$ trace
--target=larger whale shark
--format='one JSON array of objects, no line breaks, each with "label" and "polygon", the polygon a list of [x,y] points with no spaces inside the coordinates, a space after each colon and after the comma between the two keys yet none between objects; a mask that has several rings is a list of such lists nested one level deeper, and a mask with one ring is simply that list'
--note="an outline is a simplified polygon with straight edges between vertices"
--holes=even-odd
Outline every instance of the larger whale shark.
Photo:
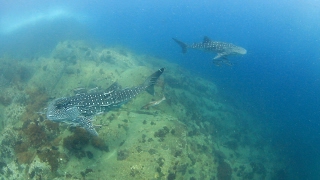
[{"label": "larger whale shark", "polygon": [[97,115],[102,113],[106,113],[114,108],[118,107],[127,102],[142,92],[145,91],[153,95],[154,91],[154,86],[157,80],[163,72],[165,68],[161,68],[146,79],[144,83],[134,87],[122,89],[117,83],[112,84],[111,86],[104,91],[99,92],[85,93],[79,93],[74,96],[68,97],[64,97],[56,99],[50,102],[47,108],[46,116],[49,120],[57,122],[63,122],[79,126],[87,130],[91,135],[97,136],[98,134],[95,129],[92,123],[92,119]]},{"label": "larger whale shark", "polygon": [[182,49],[182,53],[186,53],[188,48],[192,49],[196,49],[203,50],[209,52],[213,52],[218,54],[213,58],[213,59],[215,63],[220,62],[224,62],[224,63],[228,62],[227,57],[231,55],[243,55],[247,53],[247,50],[243,48],[230,43],[215,41],[211,40],[209,37],[205,36],[203,40],[203,42],[199,43],[187,44],[181,41],[174,38],[172,38],[176,43],[180,45]]}]

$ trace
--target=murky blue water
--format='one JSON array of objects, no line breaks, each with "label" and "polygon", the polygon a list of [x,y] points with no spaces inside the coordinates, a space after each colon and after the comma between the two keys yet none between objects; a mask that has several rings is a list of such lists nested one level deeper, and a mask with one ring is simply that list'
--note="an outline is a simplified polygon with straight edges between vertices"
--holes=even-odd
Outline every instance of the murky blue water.
[{"label": "murky blue water", "polygon": [[[107,46],[124,46],[138,53],[159,57],[175,63],[217,84],[225,101],[239,105],[251,113],[259,117],[257,121],[265,123],[266,132],[261,132],[265,137],[265,142],[269,143],[287,163],[286,171],[288,179],[320,179],[320,153],[319,148],[320,112],[320,100],[319,96],[320,88],[320,33],[320,1],[315,0],[299,1],[254,1],[250,0],[240,1],[229,0],[220,2],[214,1],[142,1],[131,2],[105,1],[88,2],[84,1],[70,1],[66,3],[62,1],[45,2],[39,1],[26,2],[22,1],[1,1],[0,12],[0,55],[14,54],[17,59],[32,58],[51,52],[58,42],[67,39],[80,39],[95,43],[101,43]],[[210,60],[216,55],[192,50],[183,55],[180,48],[171,40],[172,36],[187,43],[202,42],[203,36],[207,36],[214,40],[234,43],[247,49],[247,55],[230,57],[230,61],[234,62],[233,66],[216,67]]]}]

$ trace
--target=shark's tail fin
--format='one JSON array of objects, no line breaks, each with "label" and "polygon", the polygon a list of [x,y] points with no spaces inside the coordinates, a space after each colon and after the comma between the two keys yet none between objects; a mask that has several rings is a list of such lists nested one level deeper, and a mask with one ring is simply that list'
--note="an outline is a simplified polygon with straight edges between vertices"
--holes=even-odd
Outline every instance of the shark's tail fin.
[{"label": "shark's tail fin", "polygon": [[174,41],[180,45],[182,49],[182,53],[186,53],[187,51],[187,47],[189,46],[185,43],[174,38],[172,38]]},{"label": "shark's tail fin", "polygon": [[146,79],[143,85],[146,87],[146,91],[152,95],[154,95],[154,85],[155,85],[157,80],[163,72],[164,70],[164,68],[161,68]]}]

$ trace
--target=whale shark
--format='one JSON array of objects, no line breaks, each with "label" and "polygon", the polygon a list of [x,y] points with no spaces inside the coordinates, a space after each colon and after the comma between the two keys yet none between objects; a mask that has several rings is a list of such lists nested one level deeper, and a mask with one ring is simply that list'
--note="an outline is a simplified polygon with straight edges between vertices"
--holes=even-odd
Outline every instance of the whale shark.
[{"label": "whale shark", "polygon": [[137,86],[122,89],[117,83],[113,83],[110,87],[103,91],[87,93],[88,92],[79,93],[74,96],[68,97],[57,98],[50,102],[47,108],[46,117],[50,120],[56,122],[62,122],[70,124],[84,128],[88,132],[94,136],[98,136],[94,126],[92,123],[92,119],[97,115],[108,112],[111,110],[120,106],[144,91],[146,91],[153,95],[154,93],[154,86],[157,80],[164,71],[164,68],[161,68],[148,77],[145,82]]},{"label": "whale shark", "polygon": [[188,48],[189,49],[194,49],[203,50],[207,52],[212,52],[217,54],[213,59],[214,61],[212,62],[217,63],[228,63],[227,57],[231,55],[243,55],[247,53],[247,50],[239,46],[233,45],[235,44],[230,43],[215,41],[211,40],[209,37],[205,36],[202,42],[198,43],[187,44],[177,39],[173,38],[172,39],[178,44],[179,44],[182,49],[182,53],[186,53]]}]

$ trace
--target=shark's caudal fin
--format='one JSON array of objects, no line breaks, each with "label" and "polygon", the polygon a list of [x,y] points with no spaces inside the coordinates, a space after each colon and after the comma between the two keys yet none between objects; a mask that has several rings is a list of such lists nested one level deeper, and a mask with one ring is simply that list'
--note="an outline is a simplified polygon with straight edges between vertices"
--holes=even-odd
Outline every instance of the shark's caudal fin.
[{"label": "shark's caudal fin", "polygon": [[185,43],[174,38],[172,38],[174,41],[180,45],[182,49],[182,53],[186,53],[187,51],[187,47],[189,46]]},{"label": "shark's caudal fin", "polygon": [[146,79],[143,85],[146,87],[146,90],[149,94],[154,95],[154,85],[155,85],[157,80],[164,71],[164,68],[161,68]]}]

